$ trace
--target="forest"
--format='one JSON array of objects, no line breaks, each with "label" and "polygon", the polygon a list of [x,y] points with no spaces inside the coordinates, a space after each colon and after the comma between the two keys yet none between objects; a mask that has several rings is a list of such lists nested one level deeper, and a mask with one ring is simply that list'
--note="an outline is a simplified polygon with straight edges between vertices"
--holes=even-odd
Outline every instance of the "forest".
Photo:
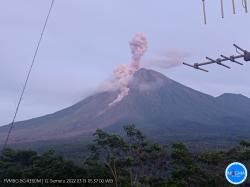
[{"label": "forest", "polygon": [[[124,128],[124,134],[120,135],[106,132],[100,129],[95,130],[93,143],[88,146],[88,152],[87,156],[83,156],[80,164],[66,159],[56,153],[52,150],[42,153],[30,150],[18,150],[9,148],[5,148],[0,155],[0,186],[60,186],[63,184],[66,186],[94,186],[135,187],[231,187],[225,178],[225,169],[227,165],[235,161],[244,163],[247,168],[250,168],[250,141],[242,141],[236,146],[223,150],[192,152],[183,142],[177,142],[170,145],[165,145],[154,142],[146,138],[142,132],[133,125],[126,125]],[[245,183],[240,186],[244,187],[250,186],[249,178]]]}]

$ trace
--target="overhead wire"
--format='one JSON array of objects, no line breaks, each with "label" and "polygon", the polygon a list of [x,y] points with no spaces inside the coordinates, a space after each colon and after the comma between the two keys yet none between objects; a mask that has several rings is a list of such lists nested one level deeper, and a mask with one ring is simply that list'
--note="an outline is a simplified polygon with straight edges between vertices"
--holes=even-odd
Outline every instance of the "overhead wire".
[{"label": "overhead wire", "polygon": [[240,54],[238,55],[244,55],[240,52],[239,52],[238,48],[234,48],[236,49],[236,53]]},{"label": "overhead wire", "polygon": [[55,1],[56,0],[51,0],[50,6],[42,29],[41,34],[39,39],[33,56],[32,61],[27,74],[24,85],[22,89],[21,94],[19,98],[18,103],[16,107],[14,115],[11,124],[10,122],[10,127],[7,134],[6,138],[3,145],[3,149],[5,149],[7,145],[12,131],[20,106],[22,100],[28,83],[33,67],[34,66],[37,55],[45,32],[49,18],[51,14]]}]

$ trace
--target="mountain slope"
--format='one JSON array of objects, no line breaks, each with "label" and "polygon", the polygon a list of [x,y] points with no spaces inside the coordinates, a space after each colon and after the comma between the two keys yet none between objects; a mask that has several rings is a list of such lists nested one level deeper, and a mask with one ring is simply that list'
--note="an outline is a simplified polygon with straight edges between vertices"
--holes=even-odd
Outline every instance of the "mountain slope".
[{"label": "mountain slope", "polygon": [[[129,85],[130,90],[128,95],[120,102],[111,106],[108,105],[117,97],[118,92],[103,92],[95,94],[70,107],[56,113],[33,119],[16,123],[10,141],[14,143],[71,138],[94,132],[98,128],[104,128],[111,131],[120,131],[121,127],[129,123],[134,123],[147,134],[162,141],[169,140],[173,140],[196,141],[208,139],[220,140],[231,140],[250,137],[249,133],[250,127],[250,99],[241,95],[230,94],[226,94],[216,98],[194,90],[176,82],[153,70],[141,69],[135,73],[135,74]],[[0,142],[4,139],[8,126],[0,127]]]}]

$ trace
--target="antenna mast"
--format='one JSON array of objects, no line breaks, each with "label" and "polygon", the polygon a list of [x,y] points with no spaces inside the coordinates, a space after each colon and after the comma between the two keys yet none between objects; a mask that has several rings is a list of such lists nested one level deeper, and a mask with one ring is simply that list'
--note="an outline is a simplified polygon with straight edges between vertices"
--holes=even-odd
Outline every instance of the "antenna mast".
[{"label": "antenna mast", "polygon": [[[202,0],[203,10],[204,24],[207,24],[206,7],[206,3],[205,1],[207,0]],[[225,17],[224,4],[224,0],[220,0],[220,1],[221,17],[223,18]],[[245,11],[245,13],[248,13],[248,4],[247,0],[242,0],[242,5]],[[235,0],[232,0],[232,4],[233,14],[236,14],[236,9]]]},{"label": "antenna mast", "polygon": [[221,15],[223,19],[224,17],[224,4],[223,0],[221,0]]},{"label": "antenna mast", "polygon": [[206,9],[205,0],[202,0],[203,6],[203,12],[204,20],[204,24],[207,24],[206,11]]}]

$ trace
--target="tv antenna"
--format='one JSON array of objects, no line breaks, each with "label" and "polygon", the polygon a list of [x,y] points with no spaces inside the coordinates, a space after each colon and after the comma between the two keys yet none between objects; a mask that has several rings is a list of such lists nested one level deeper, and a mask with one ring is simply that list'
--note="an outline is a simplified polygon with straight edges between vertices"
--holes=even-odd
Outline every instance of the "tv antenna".
[{"label": "tv antenna", "polygon": [[250,52],[247,52],[249,51],[243,49],[237,45],[235,44],[232,45],[235,47],[237,54],[239,55],[235,55],[229,56],[221,55],[220,58],[214,59],[207,57],[205,58],[209,61],[201,63],[194,63],[193,65],[183,62],[184,65],[191,67],[195,69],[200,70],[206,72],[208,72],[209,71],[200,67],[211,64],[216,64],[226,68],[230,69],[232,68],[222,62],[231,62],[235,63],[239,65],[243,65],[244,64],[236,60],[239,59],[243,59],[245,61],[250,61]]},{"label": "tv antenna", "polygon": [[[207,24],[206,6],[206,0],[202,0],[203,12],[204,24]],[[224,0],[220,0],[220,1],[221,17],[223,18],[225,17],[224,10]],[[248,13],[248,4],[247,0],[240,0],[242,1],[242,5],[245,11],[245,13]],[[232,6],[233,14],[236,14],[236,7],[235,0],[232,0]]]}]

